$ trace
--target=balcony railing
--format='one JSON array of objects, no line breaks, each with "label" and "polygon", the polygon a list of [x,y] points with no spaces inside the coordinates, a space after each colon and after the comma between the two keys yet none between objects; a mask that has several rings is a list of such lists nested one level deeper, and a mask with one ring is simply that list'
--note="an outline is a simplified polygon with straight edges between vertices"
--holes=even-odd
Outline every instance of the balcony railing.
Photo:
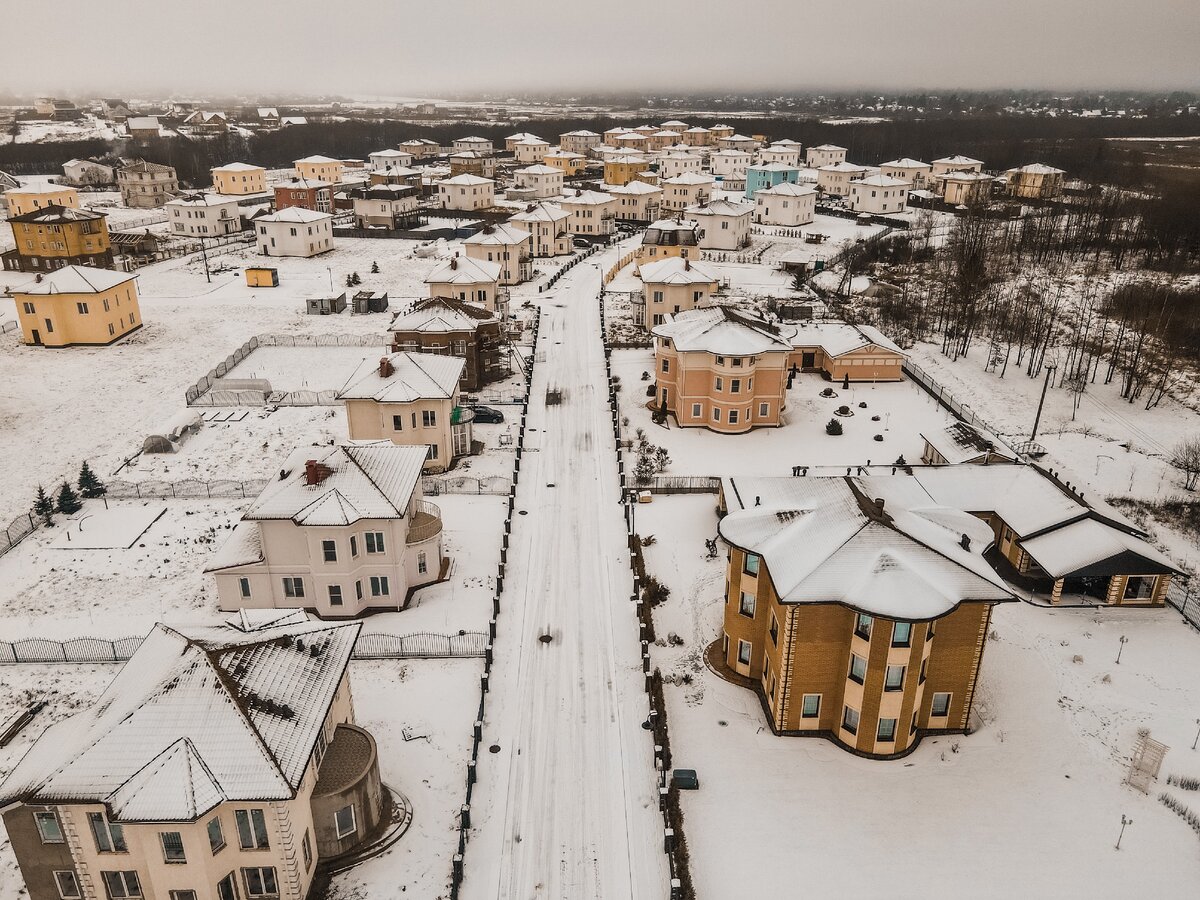
[{"label": "balcony railing", "polygon": [[406,539],[406,543],[410,545],[423,542],[435,537],[442,531],[443,525],[440,509],[434,504],[424,501],[416,501],[413,508],[411,520]]}]

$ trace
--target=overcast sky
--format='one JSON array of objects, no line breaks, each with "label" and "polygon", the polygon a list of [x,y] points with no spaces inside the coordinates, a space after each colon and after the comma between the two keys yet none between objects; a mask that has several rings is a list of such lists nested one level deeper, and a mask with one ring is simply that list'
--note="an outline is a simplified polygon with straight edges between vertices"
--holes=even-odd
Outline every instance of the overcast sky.
[{"label": "overcast sky", "polygon": [[156,95],[292,93],[391,96],[447,96],[487,92],[655,91],[661,93],[711,91],[1029,87],[1067,91],[1087,88],[1200,89],[1200,2],[1196,0],[778,0],[596,0],[566,3],[495,0],[66,0],[58,3],[12,3],[1,21],[0,88],[19,93]]}]

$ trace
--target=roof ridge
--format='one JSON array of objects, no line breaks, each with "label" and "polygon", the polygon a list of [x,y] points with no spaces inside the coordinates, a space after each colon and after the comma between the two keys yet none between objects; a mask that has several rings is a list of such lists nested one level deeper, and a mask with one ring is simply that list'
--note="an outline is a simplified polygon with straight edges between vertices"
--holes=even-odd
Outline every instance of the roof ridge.
[{"label": "roof ridge", "polygon": [[346,456],[356,467],[392,508],[396,512],[398,517],[403,518],[407,510],[407,501],[405,510],[401,511],[392,501],[350,451],[357,448],[344,446],[340,448]]}]

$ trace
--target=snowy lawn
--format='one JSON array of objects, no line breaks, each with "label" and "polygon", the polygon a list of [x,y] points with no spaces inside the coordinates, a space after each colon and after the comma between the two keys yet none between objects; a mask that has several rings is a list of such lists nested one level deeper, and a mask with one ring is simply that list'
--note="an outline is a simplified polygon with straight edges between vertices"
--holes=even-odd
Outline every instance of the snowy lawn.
[{"label": "snowy lawn", "polygon": [[[310,390],[314,391],[341,390],[363,361],[376,360],[389,349],[382,341],[379,346],[310,346],[290,347],[260,346],[248,355],[226,375],[231,379],[266,379],[275,391]],[[386,326],[385,317],[379,317],[379,325]]]},{"label": "snowy lawn", "polygon": [[387,853],[333,879],[328,900],[372,900],[383,897],[444,898],[448,892],[452,856],[457,852],[457,815],[465,796],[465,781],[473,724],[477,717],[482,659],[352,662],[350,673],[357,720],[377,740],[382,780],[406,796],[413,808],[413,820],[406,834]]},{"label": "snowy lawn", "polygon": [[[722,435],[703,428],[680,428],[671,419],[669,428],[653,425],[645,391],[650,382],[641,380],[643,372],[653,372],[653,350],[617,350],[612,353],[612,369],[621,378],[622,388],[618,395],[622,418],[629,418],[623,437],[636,440],[636,429],[642,429],[651,443],[668,449],[672,462],[663,475],[715,475],[745,474],[752,458],[753,471],[766,475],[788,475],[795,465],[828,465],[891,464],[902,454],[907,462],[919,462],[924,445],[920,433],[940,429],[954,419],[918,386],[908,380],[894,383],[852,384],[848,392],[815,374],[800,374],[788,395],[787,424],[778,428],[762,428],[740,435]],[[825,428],[836,408],[848,404],[855,415],[839,419],[845,430],[841,436],[826,435]],[[820,391],[832,386],[837,396],[833,398],[820,397]]]},{"label": "snowy lawn", "polygon": [[[720,680],[705,668],[698,653],[720,634],[724,564],[704,560],[703,539],[715,533],[714,496],[657,497],[637,510],[639,533],[656,533],[657,543],[645,550],[648,569],[671,587],[672,597],[655,612],[658,633],[673,631],[685,638],[684,647],[653,650],[664,675],[689,673],[692,683],[666,686],[674,766],[698,769],[702,789],[681,795],[694,875],[700,899],[738,896],[750,885],[762,895],[790,896],[800,883],[819,893],[868,894],[882,883],[901,898],[928,895],[920,870],[935,871],[940,884],[968,884],[971,897],[1052,896],[1126,896],[1191,897],[1200,874],[1200,842],[1185,823],[1156,800],[1162,789],[1196,809],[1195,794],[1165,785],[1166,774],[1200,776],[1200,754],[1191,750],[1200,698],[1200,637],[1169,610],[1043,610],[1020,603],[998,606],[985,654],[977,702],[980,726],[973,735],[927,738],[910,757],[894,761],[862,760],[821,739],[777,738],[767,730],[759,702],[750,692]],[[1137,732],[1143,726],[1171,749],[1149,797],[1122,784]],[[1124,814],[1133,819],[1118,852],[1113,850]],[[775,860],[747,876],[746,859]],[[1128,638],[1119,666],[1114,664],[1121,634]],[[846,855],[867,840],[871,852]]]}]

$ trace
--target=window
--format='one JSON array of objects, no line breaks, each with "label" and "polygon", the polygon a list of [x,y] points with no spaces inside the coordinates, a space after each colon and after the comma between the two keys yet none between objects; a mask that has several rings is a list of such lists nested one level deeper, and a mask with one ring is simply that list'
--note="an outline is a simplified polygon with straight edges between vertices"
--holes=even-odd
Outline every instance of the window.
[{"label": "window", "polygon": [[888,665],[886,669],[885,676],[884,690],[892,692],[902,690],[906,668],[905,666]]},{"label": "window", "polygon": [[715,376],[714,387],[716,391],[723,391],[723,380],[721,376]]},{"label": "window", "polygon": [[269,843],[263,809],[252,809],[250,810],[235,810],[235,817],[239,838],[239,845],[242,850],[259,849],[269,849]]},{"label": "window", "polygon": [[927,674],[927,659],[923,659],[921,665],[919,673],[919,684],[924,684]]},{"label": "window", "polygon": [[393,430],[398,431],[403,431],[403,415],[393,415],[392,419],[393,423]]},{"label": "window", "polygon": [[740,614],[751,618],[755,615],[756,598],[753,594],[743,591],[741,593],[739,610]]},{"label": "window", "polygon": [[760,558],[757,554],[746,553],[744,559],[744,566],[743,570],[745,574],[757,576],[759,570]]},{"label": "window", "polygon": [[305,596],[303,579],[300,577],[284,577],[282,581],[285,596],[291,598],[301,598]]},{"label": "window", "polygon": [[362,581],[355,581],[355,587],[356,599],[360,602],[363,598]]},{"label": "window", "polygon": [[304,861],[305,869],[307,871],[311,870],[313,860],[313,856],[310,832],[306,830],[302,840],[302,853]]},{"label": "window", "polygon": [[843,715],[842,728],[852,734],[856,734],[858,729],[860,718],[859,711],[845,705]]},{"label": "window", "polygon": [[100,813],[89,813],[88,817],[90,825],[96,844],[98,852],[103,853],[123,852],[127,851],[122,827],[118,824],[108,822],[104,814]]},{"label": "window", "polygon": [[337,557],[336,542],[333,540],[322,540],[322,551],[324,562],[337,562]]},{"label": "window", "polygon": [[367,554],[380,554],[385,552],[384,533],[380,532],[365,532],[366,550]]},{"label": "window", "polygon": [[719,422],[721,419],[721,410],[717,407],[713,407],[712,414],[713,420]]},{"label": "window", "polygon": [[894,718],[882,718],[878,721],[877,732],[877,740],[881,742],[891,742],[895,741],[895,737],[897,720]]},{"label": "window", "polygon": [[934,693],[933,695],[930,715],[933,717],[944,717],[948,716],[952,694],[948,693]]},{"label": "window", "polygon": [[370,587],[371,595],[375,597],[382,596],[387,596],[389,592],[388,576],[370,576]]},{"label": "window", "polygon": [[873,622],[872,617],[864,614],[859,614],[856,620],[856,624],[854,634],[866,640],[870,640],[871,630]]},{"label": "window", "polygon": [[329,585],[327,589],[328,591],[328,598],[330,606],[343,606],[343,597],[341,585]]},{"label": "window", "polygon": [[738,640],[738,663],[744,665],[749,665],[751,658],[751,644],[743,640]]},{"label": "window", "polygon": [[893,624],[893,628],[891,645],[894,647],[908,647],[911,643],[911,632],[912,628],[911,623],[897,621]]},{"label": "window", "polygon": [[769,416],[769,403],[765,402],[759,403],[759,408],[758,412],[759,416],[764,418]]},{"label": "window", "polygon": [[820,713],[821,698],[821,694],[804,694],[802,700],[802,718],[818,718]]},{"label": "window", "polygon": [[169,893],[170,900],[197,900],[197,895],[195,890],[171,890]]},{"label": "window", "polygon": [[81,890],[78,879],[74,871],[56,871],[53,873],[59,896],[65,900],[73,900],[82,896]]},{"label": "window", "polygon": [[352,557],[358,557],[358,550],[357,535],[351,535],[349,539],[350,549]]},{"label": "window", "polygon": [[661,370],[664,374],[669,372],[669,359],[661,359]]},{"label": "window", "polygon": [[23,302],[23,308],[24,312],[31,315],[35,313],[35,307],[33,303],[27,302]]},{"label": "window", "polygon": [[426,551],[418,551],[417,568],[418,574],[426,574],[428,569]]},{"label": "window", "polygon": [[867,666],[867,660],[855,654],[851,654],[851,658],[850,669],[848,677],[852,680],[860,684],[864,684]]},{"label": "window", "polygon": [[80,314],[88,314],[89,311],[87,302],[77,302],[77,312]]},{"label": "window", "polygon": [[217,892],[218,900],[237,900],[237,895],[234,874],[231,872],[220,881],[217,886]]},{"label": "window", "polygon": [[32,814],[42,843],[47,844],[64,842],[61,826],[55,811],[37,811]]},{"label": "window", "polygon": [[731,379],[730,384],[730,389],[731,393],[740,393],[741,385],[741,379]]},{"label": "window", "polygon": [[215,817],[207,823],[207,833],[211,851],[214,856],[227,845],[224,838],[222,825],[219,817]]},{"label": "window", "polygon": [[434,427],[436,424],[436,411],[432,410],[424,410],[422,413],[422,425],[425,427]]},{"label": "window", "polygon": [[779,628],[777,619],[773,610],[770,615],[769,633],[773,644],[777,646],[778,644],[778,634]]},{"label": "window", "polygon": [[181,833],[177,831],[160,832],[160,841],[163,849],[164,861],[168,863],[186,863],[186,855]]},{"label": "window", "polygon": [[247,897],[255,897],[278,896],[278,889],[276,877],[276,871],[274,867],[244,867],[242,871],[246,889]]},{"label": "window", "polygon": [[122,898],[138,898],[142,896],[139,878],[136,871],[102,871],[101,875],[105,885],[108,897],[112,900],[122,900]]},{"label": "window", "polygon": [[700,403],[694,403],[692,406],[692,414],[693,418],[697,418],[701,417],[702,413],[702,407]]},{"label": "window", "polygon": [[244,576],[238,578],[239,594],[242,599],[249,599],[251,596],[251,588],[249,578]]},{"label": "window", "polygon": [[349,805],[338,810],[335,814],[335,824],[337,837],[339,840],[355,833],[357,829],[355,810],[353,805]]},{"label": "window", "polygon": [[730,424],[737,424],[739,417],[739,411],[735,409],[729,411],[728,420]]}]

